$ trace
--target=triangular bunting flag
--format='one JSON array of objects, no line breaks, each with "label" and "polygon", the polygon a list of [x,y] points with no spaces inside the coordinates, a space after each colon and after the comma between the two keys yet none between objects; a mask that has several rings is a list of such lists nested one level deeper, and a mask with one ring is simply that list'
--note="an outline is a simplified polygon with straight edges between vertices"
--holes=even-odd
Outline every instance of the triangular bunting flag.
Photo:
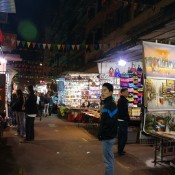
[{"label": "triangular bunting flag", "polygon": [[65,45],[62,45],[62,49],[64,50],[65,49]]},{"label": "triangular bunting flag", "polygon": [[15,46],[15,42],[16,40],[12,38],[11,41],[12,46]]},{"label": "triangular bunting flag", "polygon": [[58,49],[59,51],[61,47],[61,44],[59,44],[57,45]]},{"label": "triangular bunting flag", "polygon": [[24,47],[26,42],[24,41],[22,41],[22,46]]},{"label": "triangular bunting flag", "polygon": [[46,48],[46,44],[44,44],[46,43],[42,44],[44,49]]},{"label": "triangular bunting flag", "polygon": [[80,45],[76,45],[78,51],[79,49],[80,51]]},{"label": "triangular bunting flag", "polygon": [[41,48],[41,43],[39,43],[37,44],[39,49]]},{"label": "triangular bunting flag", "polygon": [[51,47],[51,44],[47,44],[49,51]]},{"label": "triangular bunting flag", "polygon": [[72,45],[72,49],[74,50],[75,49],[75,45]]},{"label": "triangular bunting flag", "polygon": [[32,42],[32,47],[35,48],[36,44],[35,42]]},{"label": "triangular bunting flag", "polygon": [[30,46],[31,42],[27,42],[28,49]]},{"label": "triangular bunting flag", "polygon": [[66,44],[66,49],[69,50],[70,50],[71,46],[68,44],[67,46]]},{"label": "triangular bunting flag", "polygon": [[21,41],[17,40],[17,45],[18,47]]}]

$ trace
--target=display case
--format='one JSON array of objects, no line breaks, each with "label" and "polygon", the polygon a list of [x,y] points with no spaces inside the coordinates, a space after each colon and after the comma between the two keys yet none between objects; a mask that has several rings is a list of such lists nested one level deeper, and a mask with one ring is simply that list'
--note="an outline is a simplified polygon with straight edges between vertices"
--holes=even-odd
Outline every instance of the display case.
[{"label": "display case", "polygon": [[83,103],[85,102],[85,98],[87,98],[90,103],[90,107],[93,108],[99,108],[100,102],[100,94],[99,81],[98,74],[72,74],[70,75],[65,77],[65,99],[65,105],[70,107],[73,108],[81,108]]}]

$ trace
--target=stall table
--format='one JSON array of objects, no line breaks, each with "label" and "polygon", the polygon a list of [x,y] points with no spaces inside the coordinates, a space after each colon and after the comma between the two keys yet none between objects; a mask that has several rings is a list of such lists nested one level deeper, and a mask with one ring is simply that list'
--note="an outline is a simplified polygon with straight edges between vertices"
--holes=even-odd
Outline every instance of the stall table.
[{"label": "stall table", "polygon": [[[168,132],[157,132],[153,131],[149,133],[151,134],[150,135],[155,138],[155,143],[154,160],[153,162],[155,167],[158,162],[161,163],[166,163],[170,164],[171,161],[175,162],[175,133],[174,131]],[[158,151],[160,151],[159,161],[158,158]],[[168,159],[169,156],[170,159]],[[165,160],[166,157],[167,159]]]}]

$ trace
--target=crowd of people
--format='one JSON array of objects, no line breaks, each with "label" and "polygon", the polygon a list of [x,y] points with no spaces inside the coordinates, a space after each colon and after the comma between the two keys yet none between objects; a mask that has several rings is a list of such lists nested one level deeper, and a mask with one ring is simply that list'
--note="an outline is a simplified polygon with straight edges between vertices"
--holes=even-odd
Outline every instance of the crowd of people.
[{"label": "crowd of people", "polygon": [[44,117],[51,115],[51,114],[57,107],[56,103],[50,95],[49,93],[44,95],[43,93],[39,93],[35,92],[32,85],[30,85],[24,92],[20,89],[18,89],[12,93],[12,97],[10,105],[10,114],[12,121],[11,120],[11,125],[16,126],[17,130],[15,131],[17,131],[15,135],[18,135],[24,138],[24,141],[30,141],[34,140],[34,123],[35,117],[40,117],[40,120]]},{"label": "crowd of people", "polygon": [[[101,117],[98,135],[99,140],[102,142],[102,150],[103,160],[106,167],[105,175],[114,175],[114,159],[113,146],[116,141],[117,136],[118,138],[118,155],[121,156],[125,154],[124,149],[127,141],[129,117],[128,110],[128,103],[127,98],[129,94],[127,88],[121,90],[121,95],[118,101],[118,104],[116,104],[113,98],[113,85],[109,83],[104,83],[102,87],[101,102]],[[52,109],[54,104],[53,99],[49,94],[35,93],[32,86],[30,85],[27,90],[27,93],[23,93],[19,88],[15,93],[12,94],[11,109],[13,117],[12,118],[12,124],[17,124],[17,135],[24,137],[24,141],[30,141],[34,140],[34,121],[36,116],[42,117],[42,116],[46,117],[51,114]],[[85,99],[84,106],[88,106],[88,99]]]}]

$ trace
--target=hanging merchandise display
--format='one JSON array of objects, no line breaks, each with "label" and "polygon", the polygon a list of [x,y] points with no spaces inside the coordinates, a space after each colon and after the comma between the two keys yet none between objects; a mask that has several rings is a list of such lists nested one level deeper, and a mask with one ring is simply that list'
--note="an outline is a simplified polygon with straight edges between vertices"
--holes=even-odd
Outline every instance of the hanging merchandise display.
[{"label": "hanging merchandise display", "polygon": [[90,103],[90,107],[99,108],[100,91],[99,86],[99,81],[98,74],[70,74],[64,77],[64,80],[59,79],[58,84],[58,93],[63,95],[60,98],[61,101],[65,103],[65,105],[70,107],[73,108],[81,108],[86,98],[87,98]]},{"label": "hanging merchandise display", "polygon": [[106,62],[98,63],[98,67],[100,75],[100,89],[102,89],[102,85],[107,82],[113,84],[114,89],[113,93],[113,97],[116,102],[116,104],[120,96],[120,90],[123,88],[127,88],[129,92],[128,103],[129,112],[131,120],[141,120],[141,114],[142,100],[143,94],[142,69],[142,62],[138,61],[136,62],[126,62],[126,66],[120,66],[115,62]]}]

